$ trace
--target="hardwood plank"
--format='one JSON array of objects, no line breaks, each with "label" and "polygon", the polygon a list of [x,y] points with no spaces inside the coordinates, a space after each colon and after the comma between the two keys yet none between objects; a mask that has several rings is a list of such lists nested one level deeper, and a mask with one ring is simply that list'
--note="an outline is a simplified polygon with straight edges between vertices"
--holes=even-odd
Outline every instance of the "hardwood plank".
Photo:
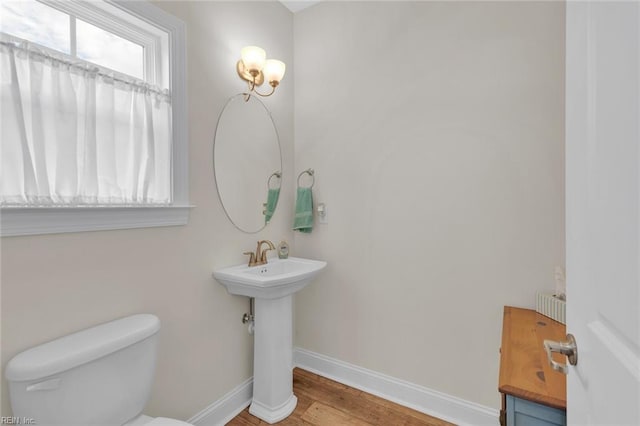
[{"label": "hardwood plank", "polygon": [[[317,426],[336,426],[340,425],[371,426],[383,425],[404,426],[449,426],[449,423],[397,404],[299,368],[295,368],[293,374],[293,390],[298,399],[298,403],[293,413],[289,417],[276,424],[286,426],[312,425]],[[247,408],[227,424],[233,426],[263,426],[267,424],[249,413]]]},{"label": "hardwood plank", "polygon": [[452,424],[404,406],[395,403],[365,392],[352,388],[348,386],[332,380],[298,368],[294,370],[294,381],[296,376],[308,378],[310,380],[317,380],[321,383],[336,389],[342,389],[349,393],[385,408],[393,411],[395,416],[409,416],[419,421],[419,423],[414,423],[408,420],[410,424],[424,424],[442,426],[450,425]]},{"label": "hardwood plank", "polygon": [[[362,421],[375,425],[396,425],[409,424],[434,425],[449,425],[449,423],[430,417],[375,396],[349,387],[342,391],[336,391],[343,385],[326,378],[320,382],[311,380],[309,375],[303,373],[298,375],[294,373],[294,391],[298,394],[305,394],[313,399],[331,407],[342,411]],[[412,411],[409,416],[406,410]]]},{"label": "hardwood plank", "polygon": [[339,410],[315,401],[305,412],[302,419],[316,426],[352,425],[353,426],[373,426],[369,423],[366,423]]},{"label": "hardwood plank", "polygon": [[405,424],[408,425],[418,425],[441,426],[451,426],[451,423],[445,421],[418,411],[395,403],[365,392],[362,392],[362,397],[372,401],[373,402],[395,411],[398,416],[407,416]]},{"label": "hardwood plank", "polygon": [[[562,324],[531,310],[505,306],[504,311],[500,369],[499,388],[500,392],[556,408],[566,409],[566,376],[559,372],[552,370],[548,365],[546,354],[542,345],[543,339],[560,340],[565,340],[566,327]],[[562,357],[553,358],[560,362],[564,362]]]},{"label": "hardwood plank", "polygon": [[348,386],[330,379],[302,369],[298,368],[294,368],[293,372],[294,376],[294,388],[296,379],[313,383],[317,383],[323,386],[327,386],[331,388],[336,391],[358,394],[361,391]]},{"label": "hardwood plank", "polygon": [[300,418],[302,416],[302,412],[303,414],[315,401],[305,395],[298,395],[295,391],[295,387],[294,389],[294,393],[296,396],[298,400],[297,404],[296,409],[293,414],[296,414],[299,410],[300,414]]},{"label": "hardwood plank", "polygon": [[[284,426],[295,426],[306,425],[310,425],[312,424],[299,417],[295,417],[293,413],[292,415],[277,423],[277,425]],[[261,425],[267,425],[269,424],[265,422],[261,422]]]},{"label": "hardwood plank", "polygon": [[352,388],[341,392],[336,391],[332,384],[315,381],[311,381],[301,376],[294,384],[296,385],[295,392],[302,395],[306,395],[315,400],[329,406],[339,409],[352,416],[359,419],[372,424],[381,424],[384,416],[380,411],[379,406],[367,403],[367,401],[360,397],[360,391]]}]

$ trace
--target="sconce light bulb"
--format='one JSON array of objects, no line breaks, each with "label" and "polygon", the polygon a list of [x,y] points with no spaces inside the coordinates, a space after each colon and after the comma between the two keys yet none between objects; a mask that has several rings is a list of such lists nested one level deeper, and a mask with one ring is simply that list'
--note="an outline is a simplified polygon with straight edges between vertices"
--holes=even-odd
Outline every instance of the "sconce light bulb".
[{"label": "sconce light bulb", "polygon": [[274,59],[266,60],[263,71],[264,76],[266,81],[273,87],[277,86],[282,79],[285,73],[286,69],[285,63],[279,60]]},{"label": "sconce light bulb", "polygon": [[248,69],[251,75],[257,75],[262,69],[265,65],[266,56],[266,52],[262,48],[255,46],[247,46],[241,49],[241,58],[243,62],[246,69]]}]

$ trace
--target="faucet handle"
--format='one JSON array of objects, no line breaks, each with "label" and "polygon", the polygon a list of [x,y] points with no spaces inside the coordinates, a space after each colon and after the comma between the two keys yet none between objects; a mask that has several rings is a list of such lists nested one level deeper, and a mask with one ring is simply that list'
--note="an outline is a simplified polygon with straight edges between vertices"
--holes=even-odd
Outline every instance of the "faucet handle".
[{"label": "faucet handle", "polygon": [[249,267],[257,265],[256,258],[255,254],[252,252],[246,252],[242,253],[245,255],[249,255],[250,256],[248,265]]}]

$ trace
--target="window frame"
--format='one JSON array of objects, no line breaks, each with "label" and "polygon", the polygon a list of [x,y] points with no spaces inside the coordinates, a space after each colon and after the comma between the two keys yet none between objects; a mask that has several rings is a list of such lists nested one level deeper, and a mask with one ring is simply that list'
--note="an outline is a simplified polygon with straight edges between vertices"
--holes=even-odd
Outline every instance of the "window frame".
[{"label": "window frame", "polygon": [[[128,8],[127,2],[117,2],[106,0],[101,1],[55,0],[34,0],[70,15],[72,22],[71,26],[76,27],[75,18],[79,19],[141,46],[144,48],[144,82],[164,88],[169,88],[168,73],[169,60],[164,52],[168,51],[168,36],[167,32],[145,19],[131,12]],[[76,30],[74,27],[71,33],[71,56],[78,57],[75,48],[77,45]],[[138,22],[143,20],[143,26]],[[101,65],[96,65],[101,68],[106,68]]]},{"label": "window frame", "polygon": [[[42,3],[61,9],[72,8],[74,15],[84,20],[121,36],[122,16],[131,15],[146,22],[166,34],[166,47],[169,57],[162,61],[166,65],[154,64],[154,83],[169,88],[172,98],[172,203],[168,206],[147,206],[51,207],[2,207],[0,211],[0,236],[12,236],[138,228],[183,225],[188,223],[190,209],[188,189],[188,137],[186,71],[186,31],[184,22],[146,1],[104,0],[104,5],[91,2],[72,1],[56,2],[46,0]],[[114,21],[118,25],[108,26],[108,7],[114,7],[122,12]],[[155,41],[151,40],[154,49],[163,49],[162,43],[156,36]],[[157,78],[166,79],[164,84]]]}]

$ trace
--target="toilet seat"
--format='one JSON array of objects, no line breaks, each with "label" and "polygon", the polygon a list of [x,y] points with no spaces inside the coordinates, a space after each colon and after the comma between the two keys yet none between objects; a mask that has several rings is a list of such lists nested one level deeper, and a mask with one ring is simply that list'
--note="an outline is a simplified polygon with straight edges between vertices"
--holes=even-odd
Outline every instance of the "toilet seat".
[{"label": "toilet seat", "polygon": [[143,426],[193,426],[192,424],[184,422],[179,420],[161,417],[156,417],[158,418],[154,418],[151,422],[143,424],[145,425]]}]

